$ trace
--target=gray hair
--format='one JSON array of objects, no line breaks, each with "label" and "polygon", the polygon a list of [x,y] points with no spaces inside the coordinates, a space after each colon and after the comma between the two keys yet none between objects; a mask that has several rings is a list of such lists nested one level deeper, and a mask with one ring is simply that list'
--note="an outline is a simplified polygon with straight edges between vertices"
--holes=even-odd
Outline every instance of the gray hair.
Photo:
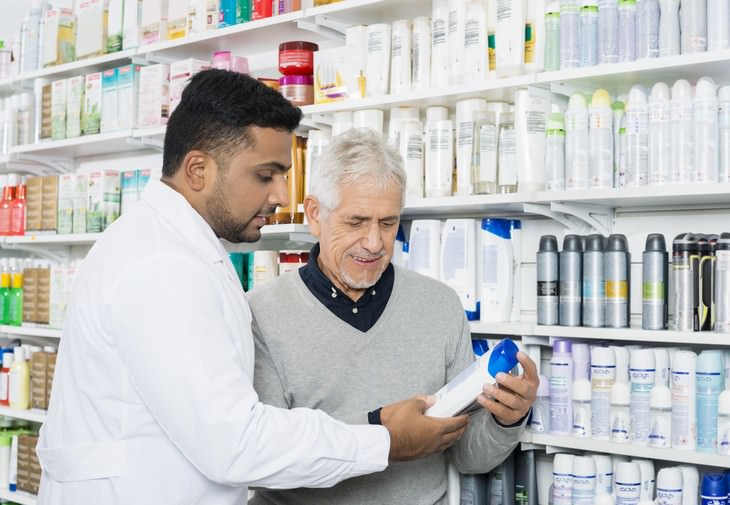
[{"label": "gray hair", "polygon": [[406,175],[401,154],[388,143],[383,135],[369,128],[359,128],[349,130],[333,138],[307,175],[310,177],[310,194],[318,200],[324,211],[331,211],[340,204],[340,188],[345,185],[352,185],[366,181],[372,184],[374,192],[382,192],[394,186],[400,190],[401,197],[400,202],[401,210],[404,204],[406,183]]}]

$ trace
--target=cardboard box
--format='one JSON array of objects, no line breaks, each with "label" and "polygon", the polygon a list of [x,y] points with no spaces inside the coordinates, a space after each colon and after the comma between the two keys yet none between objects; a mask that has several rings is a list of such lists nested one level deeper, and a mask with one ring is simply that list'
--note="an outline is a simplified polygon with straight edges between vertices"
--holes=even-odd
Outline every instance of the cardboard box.
[{"label": "cardboard box", "polygon": [[341,100],[363,98],[365,91],[365,84],[364,80],[367,49],[367,28],[363,26],[353,26],[346,30],[346,46],[316,51],[314,55],[314,93],[315,103],[327,103]]},{"label": "cardboard box", "polygon": [[67,79],[67,86],[66,115],[66,137],[71,138],[80,136],[82,132],[82,114],[84,98],[85,76],[78,76]]},{"label": "cardboard box", "polygon": [[74,10],[67,8],[59,8],[46,11],[44,19],[43,55],[42,62],[43,66],[49,66],[72,62],[76,59],[75,50],[75,19]]},{"label": "cardboard box", "polygon": [[124,1],[123,28],[123,49],[125,50],[138,47],[140,36],[140,34],[138,22],[140,11],[139,3],[135,1]]},{"label": "cardboard box", "polygon": [[101,232],[119,216],[120,206],[120,177],[118,171],[110,170],[90,172],[88,178],[87,233],[92,233]]},{"label": "cardboard box", "polygon": [[38,289],[36,323],[48,324],[50,320],[50,268],[38,268]]},{"label": "cardboard box", "polygon": [[95,73],[87,74],[85,78],[85,87],[83,117],[83,133],[86,135],[91,134],[95,134],[100,132],[102,102],[102,75],[100,71]]},{"label": "cardboard box", "polygon": [[117,69],[117,125],[118,129],[128,129],[136,127],[138,86],[140,66],[132,64],[123,66]]},{"label": "cardboard box", "polygon": [[41,219],[41,229],[45,231],[51,231],[55,232],[57,228],[58,194],[58,176],[43,176],[42,181],[42,196]]},{"label": "cardboard box", "polygon": [[73,174],[74,178],[73,207],[73,228],[72,233],[77,234],[86,233],[87,207],[87,202],[88,178],[86,174]]},{"label": "cardboard box", "polygon": [[210,62],[193,58],[187,59],[175,62],[170,65],[169,103],[169,114],[171,114],[179,103],[184,89],[187,85],[191,77],[203,70],[210,68]]},{"label": "cardboard box", "polygon": [[148,44],[166,40],[167,36],[167,22],[168,4],[167,0],[142,0],[141,7],[140,27],[141,31],[141,45]]},{"label": "cardboard box", "polygon": [[[114,53],[122,50],[123,44],[124,23],[123,22],[124,8],[125,0],[108,0],[107,30],[106,43],[106,53]],[[134,3],[130,1],[129,3]]]},{"label": "cardboard box", "polygon": [[52,84],[48,83],[42,87],[41,102],[41,124],[40,139],[52,139]]},{"label": "cardboard box", "polygon": [[26,180],[26,232],[40,231],[42,228],[42,177],[31,177]]},{"label": "cardboard box", "polygon": [[137,190],[138,194],[138,199],[141,199],[142,194],[149,181],[151,177],[151,169],[142,169],[138,171],[137,183],[138,182]]},{"label": "cardboard box", "polygon": [[22,434],[18,436],[18,464],[17,489],[23,491],[36,495],[38,494],[40,479],[40,475],[32,470],[34,466],[39,466],[36,450],[38,439],[37,435]]},{"label": "cardboard box", "polygon": [[66,135],[66,121],[67,105],[68,83],[67,79],[52,81],[52,140],[58,140],[65,139]]},{"label": "cardboard box", "polygon": [[48,401],[47,385],[48,359],[49,354],[44,352],[36,352],[32,354],[31,363],[31,408],[48,409]]},{"label": "cardboard box", "polygon": [[73,233],[73,221],[76,178],[76,174],[63,174],[59,176],[58,201],[58,210],[57,233],[62,234],[69,234]]},{"label": "cardboard box", "polygon": [[138,128],[157,127],[166,125],[169,114],[169,83],[170,67],[166,64],[157,64],[140,68],[139,76],[138,103]]},{"label": "cardboard box", "polygon": [[121,215],[129,211],[138,200],[138,170],[132,170],[130,171],[125,171],[121,173],[121,202],[120,207]]},{"label": "cardboard box", "polygon": [[117,130],[118,112],[117,73],[117,68],[102,71],[102,95],[101,118],[101,133]]},{"label": "cardboard box", "polygon": [[47,360],[48,364],[46,375],[47,379],[46,387],[47,393],[47,402],[49,402],[51,397],[52,392],[52,388],[53,378],[55,373],[55,369],[57,356],[55,353],[51,354],[49,353]]},{"label": "cardboard box", "polygon": [[167,21],[167,39],[170,40],[184,37],[187,35],[188,27],[187,18],[189,9],[187,1],[186,2],[172,0],[168,2]]},{"label": "cardboard box", "polygon": [[81,59],[104,54],[106,47],[106,36],[107,18],[105,14],[104,0],[82,0],[77,4],[76,43],[76,58]]},{"label": "cardboard box", "polygon": [[37,309],[38,273],[36,268],[25,268],[23,271],[23,321],[34,322],[37,317]]}]

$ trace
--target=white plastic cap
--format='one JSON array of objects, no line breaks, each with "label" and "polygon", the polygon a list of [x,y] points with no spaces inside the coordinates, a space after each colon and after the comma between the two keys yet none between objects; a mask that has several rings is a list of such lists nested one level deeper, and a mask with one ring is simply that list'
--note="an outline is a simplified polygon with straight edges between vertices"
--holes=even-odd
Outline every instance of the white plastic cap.
[{"label": "white plastic cap", "polygon": [[627,349],[622,346],[610,346],[613,350],[615,355],[616,373],[615,380],[618,382],[629,382],[629,377],[628,371],[629,365],[629,354]]},{"label": "white plastic cap", "polygon": [[[456,115],[459,117],[463,117],[467,118],[469,114],[473,113],[473,111],[480,110],[486,110],[487,106],[487,100],[480,98],[470,98],[466,99],[460,100],[456,102]],[[415,108],[416,112],[419,109]]]},{"label": "white plastic cap", "polygon": [[589,456],[574,456],[573,460],[572,473],[574,476],[583,478],[590,477],[595,477],[596,473],[595,463],[593,459]]},{"label": "white plastic cap", "polygon": [[427,123],[444,120],[448,119],[449,111],[447,107],[441,106],[431,106],[426,109],[426,119]]},{"label": "white plastic cap", "polygon": [[642,373],[653,373],[656,371],[655,362],[655,355],[652,349],[640,349],[642,350],[637,350],[631,353],[630,358],[630,380],[637,382],[641,382]]},{"label": "white plastic cap", "polygon": [[390,120],[396,119],[411,119],[420,120],[420,109],[416,107],[404,106],[395,106],[390,109]]},{"label": "white plastic cap", "polygon": [[610,456],[603,454],[593,454],[592,457],[594,461],[596,476],[596,493],[597,495],[603,492],[609,492],[612,486],[613,464]]},{"label": "white plastic cap", "polygon": [[10,368],[14,360],[14,352],[4,352],[2,356],[2,367],[5,368]]},{"label": "white plastic cap", "polygon": [[570,454],[563,453],[555,454],[553,462],[553,473],[560,474],[571,474],[572,472],[574,455]]},{"label": "white plastic cap", "polygon": [[20,95],[20,108],[23,109],[32,108],[34,104],[35,98],[33,93],[25,92]]},{"label": "white plastic cap", "polygon": [[721,374],[723,373],[724,365],[723,352],[718,350],[706,350],[701,352],[697,358],[696,369],[697,373],[716,373]]},{"label": "white plastic cap", "polygon": [[644,87],[640,85],[635,85],[630,88],[629,94],[628,101],[628,105],[629,109],[633,105],[639,104],[637,105],[647,104],[647,95],[646,91]]},{"label": "white plastic cap", "polygon": [[725,390],[719,395],[718,402],[718,415],[730,415],[730,390]]},{"label": "white plastic cap", "polygon": [[665,101],[670,101],[670,90],[667,84],[663,82],[658,82],[653,85],[649,98],[650,102]]},{"label": "white plastic cap", "polygon": [[545,376],[541,374],[539,377],[539,383],[536,395],[538,397],[549,397],[550,395],[549,383],[549,379]]},{"label": "white plastic cap", "polygon": [[488,102],[487,106],[487,110],[492,112],[503,113],[510,112],[511,108],[510,104],[503,102]]},{"label": "white plastic cap", "polygon": [[49,345],[47,345],[43,347],[43,352],[51,354],[55,354],[57,352],[57,348],[55,346]]},{"label": "white plastic cap", "polygon": [[603,89],[597,89],[593,94],[591,101],[591,107],[599,107],[610,108],[612,103],[611,98],[607,90]]},{"label": "white plastic cap", "polygon": [[699,489],[699,472],[696,466],[680,465],[679,467],[682,473],[682,480],[683,496],[697,497]]},{"label": "white plastic cap", "polygon": [[[666,348],[652,348],[655,356],[655,368],[656,372],[655,379],[655,384],[668,386],[668,382],[669,376],[668,377],[669,365],[669,354]],[[666,376],[662,375],[666,373]]]},{"label": "white plastic cap", "polygon": [[679,372],[688,372],[692,374],[696,373],[697,358],[696,354],[692,351],[680,350],[674,353],[672,363],[672,373]]},{"label": "white plastic cap", "polygon": [[573,399],[579,401],[591,401],[591,383],[586,379],[581,379],[574,382],[572,391]]},{"label": "white plastic cap", "polygon": [[25,361],[25,349],[21,346],[19,346],[14,348],[14,361],[16,362],[21,361]]},{"label": "white plastic cap", "polygon": [[572,343],[571,352],[573,361],[574,381],[577,381],[583,379],[590,379],[589,366],[590,368],[590,349],[588,345],[584,343]]},{"label": "white plastic cap", "polygon": [[635,462],[620,462],[616,467],[615,478],[616,484],[623,483],[628,484],[633,483],[637,483],[641,481],[641,473],[639,464]]},{"label": "white plastic cap", "polygon": [[630,385],[625,382],[617,382],[613,384],[611,389],[610,400],[611,405],[624,406],[630,405]]},{"label": "white plastic cap", "polygon": [[593,367],[616,366],[616,359],[614,349],[609,347],[603,347],[595,346],[590,349],[591,357],[591,366]]},{"label": "white plastic cap", "polygon": [[652,389],[650,395],[650,408],[661,409],[671,409],[671,391],[668,387],[661,385],[655,385]]},{"label": "white plastic cap", "polygon": [[672,491],[680,490],[681,492],[683,482],[682,477],[682,470],[678,467],[668,467],[659,470],[656,480],[656,485],[657,491],[662,490],[674,490]]},{"label": "white plastic cap", "polygon": [[654,494],[655,474],[655,469],[653,461],[642,459],[632,459],[631,461],[639,464],[641,477],[641,500],[651,500]]},{"label": "white plastic cap", "polygon": [[692,98],[692,88],[690,84],[687,80],[683,79],[678,79],[672,87],[671,92],[672,99],[683,98]]},{"label": "white plastic cap", "polygon": [[699,98],[716,98],[717,88],[714,81],[709,77],[701,77],[697,82],[695,88],[695,96]]},{"label": "white plastic cap", "polygon": [[560,6],[559,2],[555,1],[554,1],[547,4],[546,13],[559,13],[560,11]]},{"label": "white plastic cap", "polygon": [[581,93],[575,93],[569,98],[568,110],[587,110],[586,100],[585,96]]},{"label": "white plastic cap", "polygon": [[722,86],[721,86],[718,91],[718,96],[721,101],[730,101],[730,84],[726,84]]},{"label": "white plastic cap", "polygon": [[364,109],[353,112],[353,128],[369,128],[377,132],[382,133],[383,131],[383,119],[384,115],[382,110],[378,109]]}]

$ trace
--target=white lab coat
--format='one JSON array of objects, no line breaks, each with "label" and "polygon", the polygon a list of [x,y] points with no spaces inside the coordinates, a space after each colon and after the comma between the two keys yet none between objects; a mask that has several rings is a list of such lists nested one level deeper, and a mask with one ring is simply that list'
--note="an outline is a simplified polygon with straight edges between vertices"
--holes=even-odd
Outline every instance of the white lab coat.
[{"label": "white lab coat", "polygon": [[382,470],[387,464],[390,437],[382,426],[349,426],[329,418],[321,412],[305,409],[283,410],[261,404],[252,386],[254,358],[250,311],[228,255],[208,225],[180,194],[158,181],[151,181],[137,206],[114,223],[98,241],[78,270],[64,325],[47,421],[43,426],[37,451],[43,468],[39,505],[194,504],[229,505],[245,503],[248,485],[277,488],[332,486],[344,478]]}]

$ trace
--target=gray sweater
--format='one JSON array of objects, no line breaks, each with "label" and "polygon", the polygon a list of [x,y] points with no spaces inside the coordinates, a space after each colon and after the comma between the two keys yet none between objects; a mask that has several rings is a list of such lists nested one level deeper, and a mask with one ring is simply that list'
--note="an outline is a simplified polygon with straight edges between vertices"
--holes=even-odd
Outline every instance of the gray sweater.
[{"label": "gray sweater", "polygon": [[[457,295],[445,284],[396,266],[393,290],[384,312],[372,328],[364,333],[347,324],[333,314],[312,295],[297,273],[287,274],[251,292],[248,297],[253,314],[256,355],[254,385],[262,402],[286,408],[306,407],[323,410],[335,418],[351,424],[367,424],[367,412],[381,406],[422,394],[434,393],[474,360],[469,327]],[[249,504],[374,505],[428,505],[445,503],[447,487],[447,457],[462,473],[484,473],[497,465],[515,448],[524,425],[512,428],[501,428],[487,411],[481,409],[472,415],[467,433],[445,454],[435,454],[417,461],[393,463],[383,472],[351,479],[328,489],[258,490]]]}]

